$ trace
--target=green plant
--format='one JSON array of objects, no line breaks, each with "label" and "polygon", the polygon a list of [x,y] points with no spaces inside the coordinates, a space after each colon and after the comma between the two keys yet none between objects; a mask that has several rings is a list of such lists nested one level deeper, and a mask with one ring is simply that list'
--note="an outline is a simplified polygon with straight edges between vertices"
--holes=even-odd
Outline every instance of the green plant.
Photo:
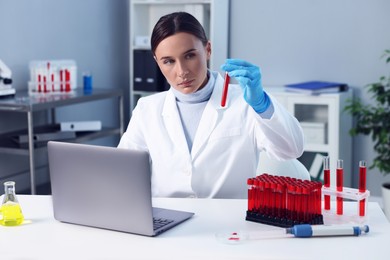
[{"label": "green plant", "polygon": [[[353,100],[349,100],[344,110],[353,116],[356,120],[356,125],[349,131],[350,135],[353,136],[360,134],[367,135],[371,135],[374,145],[374,150],[376,153],[376,157],[374,157],[373,163],[370,167],[370,169],[377,168],[383,175],[390,174],[390,74],[388,77],[382,76],[378,82],[367,85],[368,93],[372,94],[372,97],[375,101],[374,105],[367,104],[363,104],[360,99]],[[385,57],[387,65],[390,61],[390,49],[385,51],[383,57]]]}]

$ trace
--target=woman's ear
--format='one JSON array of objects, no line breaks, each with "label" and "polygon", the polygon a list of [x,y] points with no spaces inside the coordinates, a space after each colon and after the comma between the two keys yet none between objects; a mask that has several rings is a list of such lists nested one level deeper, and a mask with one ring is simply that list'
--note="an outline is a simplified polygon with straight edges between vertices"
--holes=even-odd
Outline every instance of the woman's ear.
[{"label": "woman's ear", "polygon": [[208,41],[205,48],[206,48],[207,58],[208,59],[210,59],[211,55],[211,43],[212,42]]}]

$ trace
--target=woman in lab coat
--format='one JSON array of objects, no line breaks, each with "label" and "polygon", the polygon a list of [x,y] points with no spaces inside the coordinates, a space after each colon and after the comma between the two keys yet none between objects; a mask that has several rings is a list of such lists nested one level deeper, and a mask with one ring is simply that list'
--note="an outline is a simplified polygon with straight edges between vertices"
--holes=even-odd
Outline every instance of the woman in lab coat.
[{"label": "woman in lab coat", "polygon": [[270,157],[282,160],[297,158],[303,153],[303,133],[298,121],[262,89],[260,69],[244,60],[229,59],[221,68],[238,81],[239,85],[230,84],[226,106],[220,106],[224,80],[218,72],[208,70],[207,65],[211,52],[211,46],[200,23],[190,13],[178,12],[161,17],[155,26],[151,38],[151,45],[155,60],[171,87],[169,90],[139,99],[138,103],[133,112],[127,129],[120,141],[118,148],[147,150],[150,154],[152,171],[152,192],[154,197],[191,197],[214,198],[245,198],[247,193],[247,178],[255,176],[261,151],[267,153]]}]

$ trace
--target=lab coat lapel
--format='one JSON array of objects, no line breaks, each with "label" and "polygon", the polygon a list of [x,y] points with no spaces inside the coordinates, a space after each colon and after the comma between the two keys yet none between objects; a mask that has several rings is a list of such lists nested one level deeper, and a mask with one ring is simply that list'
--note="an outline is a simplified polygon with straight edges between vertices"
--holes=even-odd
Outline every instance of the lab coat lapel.
[{"label": "lab coat lapel", "polygon": [[163,120],[167,131],[170,138],[175,147],[179,148],[182,152],[186,152],[189,155],[188,145],[185,137],[183,128],[181,122],[181,120],[176,103],[175,97],[172,91],[168,91],[166,96],[162,113]]},{"label": "lab coat lapel", "polygon": [[215,84],[214,89],[209,101],[206,106],[202,115],[195,137],[191,153],[193,160],[207,142],[209,137],[215,128],[222,115],[224,108],[221,108],[220,103],[223,82],[223,78],[218,74]]}]

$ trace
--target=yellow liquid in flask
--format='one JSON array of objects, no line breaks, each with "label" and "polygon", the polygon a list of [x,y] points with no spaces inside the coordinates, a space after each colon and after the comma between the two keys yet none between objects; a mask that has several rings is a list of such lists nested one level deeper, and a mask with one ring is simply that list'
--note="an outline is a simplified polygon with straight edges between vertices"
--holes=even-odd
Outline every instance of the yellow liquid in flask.
[{"label": "yellow liquid in flask", "polygon": [[15,226],[19,225],[24,221],[24,217],[20,206],[18,203],[10,202],[6,202],[8,203],[3,204],[0,209],[0,224],[6,226]]}]

